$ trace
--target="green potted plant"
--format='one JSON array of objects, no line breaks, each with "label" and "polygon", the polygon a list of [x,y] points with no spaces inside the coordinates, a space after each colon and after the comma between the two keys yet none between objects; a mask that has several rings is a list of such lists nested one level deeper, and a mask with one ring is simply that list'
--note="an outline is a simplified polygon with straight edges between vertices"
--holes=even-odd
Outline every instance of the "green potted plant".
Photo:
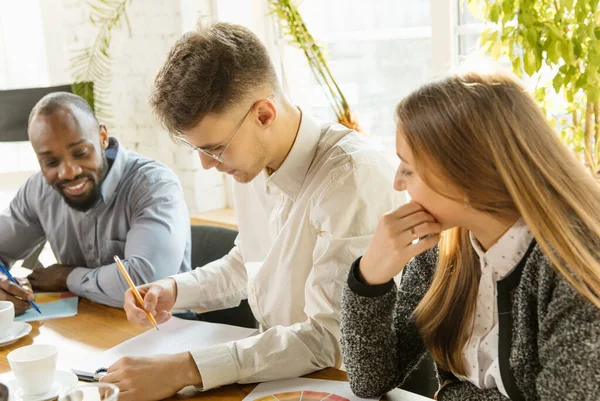
[{"label": "green potted plant", "polygon": [[[496,58],[506,55],[511,62],[513,71],[520,76],[527,75],[537,80],[535,95],[563,141],[600,180],[600,19],[599,0],[468,0],[468,6],[475,16],[486,22],[487,29],[481,34],[480,40],[485,52]],[[557,114],[552,110],[558,103],[562,113]]]}]

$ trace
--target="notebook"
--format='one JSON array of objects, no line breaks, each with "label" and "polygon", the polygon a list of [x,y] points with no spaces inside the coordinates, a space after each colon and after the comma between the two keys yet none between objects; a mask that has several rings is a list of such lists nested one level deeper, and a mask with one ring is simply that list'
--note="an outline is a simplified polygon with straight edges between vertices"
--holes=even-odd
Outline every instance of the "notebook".
[{"label": "notebook", "polygon": [[23,315],[15,317],[14,321],[24,322],[37,321],[60,318],[69,317],[77,315],[79,297],[69,292],[59,293],[36,293],[34,301],[42,313],[40,314],[32,308],[28,309]]}]

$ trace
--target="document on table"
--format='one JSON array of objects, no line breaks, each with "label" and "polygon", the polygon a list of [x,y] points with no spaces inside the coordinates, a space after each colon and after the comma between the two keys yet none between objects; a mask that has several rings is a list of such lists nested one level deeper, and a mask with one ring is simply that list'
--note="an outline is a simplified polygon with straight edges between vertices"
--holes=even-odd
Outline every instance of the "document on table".
[{"label": "document on table", "polygon": [[173,354],[242,339],[257,334],[257,330],[228,325],[186,320],[173,317],[169,321],[159,326],[160,331],[151,329],[116,346],[98,355],[90,355],[83,357],[81,361],[71,368],[89,372],[93,372],[97,369],[103,367],[107,368],[123,356],[149,356],[159,354]]},{"label": "document on table", "polygon": [[[295,379],[280,380],[260,384],[242,401],[365,401],[352,393],[349,383],[344,381],[336,381],[299,378]],[[431,399],[399,389],[395,389],[386,395],[386,400],[399,401],[431,401]]]},{"label": "document on table", "polygon": [[74,294],[67,292],[62,293],[36,293],[34,301],[41,311],[41,315],[33,308],[28,309],[23,315],[15,317],[15,321],[25,322],[46,320],[51,319],[69,317],[77,315],[79,297]]}]

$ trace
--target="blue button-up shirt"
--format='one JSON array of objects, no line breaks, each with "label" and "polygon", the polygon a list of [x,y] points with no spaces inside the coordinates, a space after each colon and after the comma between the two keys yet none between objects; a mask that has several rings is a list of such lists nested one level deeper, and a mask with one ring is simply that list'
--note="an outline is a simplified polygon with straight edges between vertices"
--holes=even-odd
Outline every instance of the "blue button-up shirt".
[{"label": "blue button-up shirt", "polygon": [[20,189],[8,208],[0,214],[0,261],[8,266],[31,253],[41,242],[47,240],[60,264],[76,267],[68,277],[67,284],[71,292],[103,304],[119,307],[123,306],[124,293],[129,286],[113,261],[113,255],[119,255],[136,286],[147,283],[178,273],[190,270],[190,221],[180,182],[174,172],[163,164],[122,148],[115,138],[111,138],[106,154],[113,162],[101,188],[101,199],[87,212],[78,211],[68,206],[60,194],[48,184],[41,173],[34,174]]}]

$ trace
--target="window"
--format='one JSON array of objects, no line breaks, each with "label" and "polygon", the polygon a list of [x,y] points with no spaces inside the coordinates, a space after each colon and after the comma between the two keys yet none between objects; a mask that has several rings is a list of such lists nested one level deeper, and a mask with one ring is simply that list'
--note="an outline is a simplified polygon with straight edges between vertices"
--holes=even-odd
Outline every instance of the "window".
[{"label": "window", "polygon": [[[39,1],[29,1],[25,2],[0,2],[0,90],[44,86],[49,85],[43,34],[43,28]],[[26,142],[16,142],[10,143],[0,142],[0,154],[2,158],[0,165],[0,211],[6,207],[18,189],[32,172],[39,170],[38,162],[30,144]]]},{"label": "window", "polygon": [[455,4],[455,28],[456,46],[455,63],[460,63],[468,58],[470,55],[477,54],[480,48],[480,44],[478,43],[479,37],[485,28],[485,24],[474,16],[467,6],[467,0],[452,0]]},{"label": "window", "polygon": [[[324,45],[330,69],[365,132],[392,142],[395,134],[394,109],[400,99],[421,84],[427,81],[431,75],[432,55],[430,8],[430,0],[380,0],[368,4],[361,0],[304,0],[300,5],[300,10],[311,33]],[[312,114],[323,119],[332,120],[334,115],[322,90],[314,80],[309,69],[305,67],[301,77],[294,76],[295,80],[313,83],[304,90],[303,103],[309,107]]]}]

